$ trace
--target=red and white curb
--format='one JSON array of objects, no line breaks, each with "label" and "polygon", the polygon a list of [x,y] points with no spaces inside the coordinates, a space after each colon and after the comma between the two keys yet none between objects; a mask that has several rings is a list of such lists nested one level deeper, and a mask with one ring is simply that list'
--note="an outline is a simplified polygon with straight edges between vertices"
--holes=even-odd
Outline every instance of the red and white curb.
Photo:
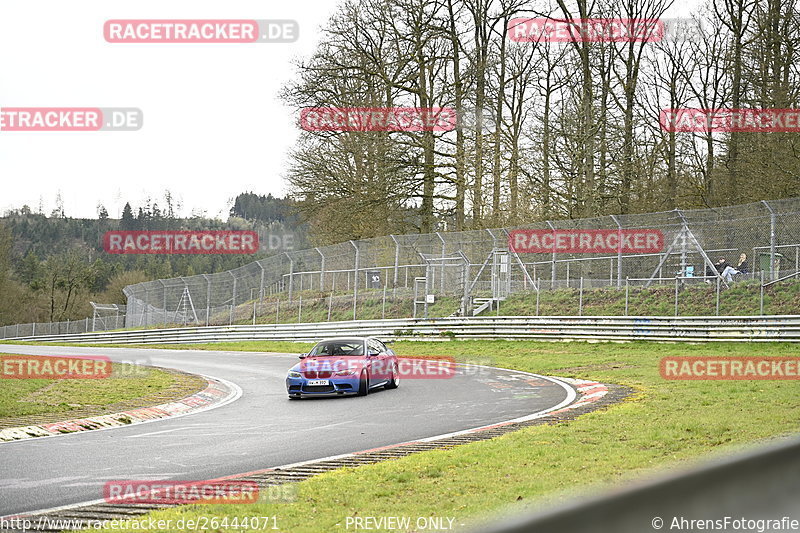
[{"label": "red and white curb", "polygon": [[560,380],[568,383],[575,387],[578,392],[578,398],[574,403],[562,408],[548,413],[549,415],[566,412],[570,410],[588,405],[597,401],[609,393],[607,386],[601,383],[594,381],[569,378],[557,378]]},{"label": "red and white curb", "polygon": [[115,428],[192,414],[222,406],[239,398],[242,392],[238,386],[225,380],[206,376],[201,376],[208,382],[205,389],[179,400],[150,407],[139,408],[117,413],[50,423],[11,428],[0,430],[0,443],[90,431]]}]

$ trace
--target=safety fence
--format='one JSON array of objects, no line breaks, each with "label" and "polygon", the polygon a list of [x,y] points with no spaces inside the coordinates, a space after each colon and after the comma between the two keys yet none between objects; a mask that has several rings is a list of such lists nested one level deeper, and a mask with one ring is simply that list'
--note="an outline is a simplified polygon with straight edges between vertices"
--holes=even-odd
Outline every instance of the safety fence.
[{"label": "safety fence", "polygon": [[73,334],[100,331],[116,330],[125,327],[126,306],[114,304],[98,304],[91,302],[94,316],[79,320],[53,322],[29,323],[0,326],[0,339],[23,337],[45,336],[65,334]]},{"label": "safety fence", "polygon": [[[233,323],[244,320],[256,301],[256,314],[262,305],[264,316],[276,311],[264,303],[280,299],[292,306],[301,297],[349,296],[354,303],[353,318],[359,318],[359,295],[365,291],[388,289],[395,299],[402,288],[406,297],[421,305],[433,297],[452,297],[458,299],[451,312],[471,315],[475,298],[499,301],[514,293],[583,286],[624,288],[627,279],[645,279],[642,286],[664,283],[664,279],[717,277],[712,264],[724,257],[733,268],[744,258],[742,278],[752,277],[769,281],[800,270],[800,198],[711,209],[686,210],[574,220],[549,221],[512,228],[380,237],[279,254],[226,272],[161,280],[129,286],[124,290],[128,298],[127,328],[169,324],[199,325]],[[664,248],[657,253],[624,253],[621,247],[608,253],[519,253],[508,247],[512,229],[531,229],[546,232],[561,230],[659,230],[664,236]],[[722,279],[723,290],[736,280]]]}]

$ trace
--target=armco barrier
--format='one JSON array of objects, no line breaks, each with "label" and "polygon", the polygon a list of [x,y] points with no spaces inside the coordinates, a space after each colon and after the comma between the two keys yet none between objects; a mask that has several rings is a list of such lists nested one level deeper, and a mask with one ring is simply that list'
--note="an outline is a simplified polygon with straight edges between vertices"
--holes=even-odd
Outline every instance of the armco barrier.
[{"label": "armco barrier", "polygon": [[349,335],[376,336],[387,338],[489,338],[543,340],[632,341],[638,340],[700,342],[730,341],[741,342],[800,342],[800,316],[781,316],[699,317],[521,317],[517,316],[374,320],[313,323],[221,326],[117,331],[15,338],[9,340],[47,342],[70,342],[112,344],[157,344],[265,340],[313,341],[324,337]]},{"label": "armco barrier", "polygon": [[[715,530],[720,531],[797,531],[800,517],[800,440],[796,438],[702,465],[690,471],[651,481],[643,482],[590,499],[579,500],[539,514],[509,520],[504,517],[500,524],[477,528],[482,533],[599,533],[603,532],[626,533]],[[774,522],[768,525],[757,520],[783,521],[778,528]],[[703,524],[691,526],[690,520],[703,520]],[[743,523],[733,523],[738,520],[748,521]]]}]

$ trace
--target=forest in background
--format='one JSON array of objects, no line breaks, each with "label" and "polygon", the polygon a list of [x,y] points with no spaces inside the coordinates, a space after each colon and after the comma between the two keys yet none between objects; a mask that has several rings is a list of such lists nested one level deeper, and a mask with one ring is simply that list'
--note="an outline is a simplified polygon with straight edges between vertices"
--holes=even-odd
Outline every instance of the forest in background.
[{"label": "forest in background", "polygon": [[236,196],[227,220],[213,219],[197,216],[182,218],[176,216],[171,194],[167,192],[159,207],[158,201],[148,201],[146,205],[135,208],[126,202],[120,219],[109,218],[106,208],[98,205],[98,219],[68,218],[60,205],[48,215],[32,212],[28,206],[6,212],[0,219],[0,325],[34,322],[48,322],[81,319],[92,314],[90,302],[124,304],[126,300],[122,290],[127,285],[163,278],[214,273],[237,267],[280,251],[263,250],[253,255],[198,254],[194,255],[109,255],[102,249],[102,237],[107,230],[253,230],[262,235],[291,233],[294,237],[294,247],[306,247],[305,226],[295,217],[292,200],[247,192]]}]

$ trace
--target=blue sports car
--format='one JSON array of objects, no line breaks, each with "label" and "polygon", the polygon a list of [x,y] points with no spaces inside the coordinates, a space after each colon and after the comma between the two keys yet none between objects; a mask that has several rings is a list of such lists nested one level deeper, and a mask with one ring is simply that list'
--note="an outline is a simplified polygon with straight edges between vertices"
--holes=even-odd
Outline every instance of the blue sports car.
[{"label": "blue sports car", "polygon": [[378,339],[367,337],[328,338],[321,341],[308,353],[300,355],[301,361],[289,370],[286,380],[287,390],[290,400],[306,396],[339,395],[354,394],[362,396],[369,394],[370,390],[383,386],[387,389],[397,388],[399,384],[398,362],[395,353]]}]

